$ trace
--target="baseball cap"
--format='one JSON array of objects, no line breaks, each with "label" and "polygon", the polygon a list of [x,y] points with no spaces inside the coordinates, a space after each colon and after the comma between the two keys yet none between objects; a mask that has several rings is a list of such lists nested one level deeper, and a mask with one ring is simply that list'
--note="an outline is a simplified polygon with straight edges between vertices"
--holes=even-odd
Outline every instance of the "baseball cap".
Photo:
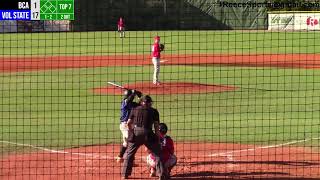
[{"label": "baseball cap", "polygon": [[154,40],[160,40],[160,36],[156,36],[155,35]]},{"label": "baseball cap", "polygon": [[141,102],[144,102],[149,103],[153,102],[151,97],[148,95],[146,95],[141,98]]}]

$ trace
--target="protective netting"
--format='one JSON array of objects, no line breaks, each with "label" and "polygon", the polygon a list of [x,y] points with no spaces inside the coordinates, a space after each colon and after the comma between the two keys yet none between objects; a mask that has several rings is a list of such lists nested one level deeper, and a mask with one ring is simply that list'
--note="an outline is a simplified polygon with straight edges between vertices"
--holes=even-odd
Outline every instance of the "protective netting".
[{"label": "protective netting", "polygon": [[[80,0],[75,2],[75,21],[1,21],[0,38],[0,179],[119,179],[128,174],[120,173],[126,165],[131,166],[126,161],[130,148],[137,144],[137,139],[123,142],[129,118],[133,124],[128,123],[131,130],[138,127],[136,115],[122,102],[137,102],[141,107],[140,95],[150,95],[153,100],[152,106],[158,110],[160,122],[168,126],[168,134],[173,141],[166,139],[166,147],[160,137],[163,146],[159,153],[165,172],[170,171],[171,179],[320,179],[319,133],[320,125],[320,55],[319,12],[267,13],[270,5],[260,1],[255,2],[249,1],[144,0],[90,1]],[[138,179],[148,178],[152,173],[149,166],[154,164],[155,157],[150,157],[143,144],[135,155],[131,177]],[[178,162],[172,169],[166,165],[175,162],[171,155],[172,145]],[[159,145],[159,140],[148,136],[146,144],[154,144]],[[289,5],[284,3],[273,11]],[[125,151],[121,146],[130,146]],[[160,50],[161,43],[165,48]]]}]

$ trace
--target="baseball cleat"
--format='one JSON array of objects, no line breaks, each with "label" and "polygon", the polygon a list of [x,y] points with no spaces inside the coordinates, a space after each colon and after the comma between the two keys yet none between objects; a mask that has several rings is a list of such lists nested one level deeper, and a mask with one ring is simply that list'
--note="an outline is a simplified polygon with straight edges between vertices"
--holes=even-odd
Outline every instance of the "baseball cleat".
[{"label": "baseball cleat", "polygon": [[123,158],[119,156],[118,156],[116,157],[115,158],[116,162],[119,163],[123,162]]},{"label": "baseball cleat", "polygon": [[154,168],[151,168],[150,172],[149,177],[156,177],[156,173]]},{"label": "baseball cleat", "polygon": [[157,86],[161,85],[162,84],[158,81],[159,82],[153,82],[153,84]]}]

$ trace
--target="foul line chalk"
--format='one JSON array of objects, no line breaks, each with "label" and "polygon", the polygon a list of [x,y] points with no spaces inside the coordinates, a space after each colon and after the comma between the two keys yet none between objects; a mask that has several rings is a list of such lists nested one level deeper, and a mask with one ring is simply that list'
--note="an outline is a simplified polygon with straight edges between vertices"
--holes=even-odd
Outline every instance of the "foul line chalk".
[{"label": "foul line chalk", "polygon": [[[233,154],[232,156],[231,154],[243,152],[255,151],[261,149],[267,149],[280,147],[288,145],[296,144],[298,143],[305,142],[313,140],[319,140],[320,138],[320,137],[316,137],[318,138],[312,138],[300,140],[293,141],[285,143],[272,145],[267,146],[263,146],[254,148],[243,149],[230,151],[225,152],[215,153],[208,155],[210,157],[214,157],[225,156],[230,157],[230,155],[232,159]],[[0,141],[2,143],[11,144],[19,146],[31,147],[32,148],[41,150],[52,153],[68,154],[73,155],[89,157],[101,159],[114,159],[113,157],[107,156],[102,156],[98,154],[88,153],[84,153],[66,152],[68,151],[50,149],[33,145],[29,144],[18,143],[7,141]],[[140,157],[144,159],[146,158],[142,157]]]},{"label": "foul line chalk", "polygon": [[[29,144],[18,143],[7,141],[0,141],[0,143],[12,144],[15,145],[19,146],[30,147],[34,149],[38,149],[44,151],[52,153],[67,154],[79,156],[90,157],[96,159],[105,159],[114,160],[114,157],[107,156],[103,155],[100,155],[96,153],[81,153],[69,152],[61,150],[58,150],[50,149],[42,147]],[[137,158],[143,158],[143,161],[146,161],[146,156],[142,156]]]},{"label": "foul line chalk", "polygon": [[295,144],[303,142],[305,142],[313,140],[319,140],[320,138],[320,137],[316,137],[318,138],[312,138],[300,140],[293,141],[285,143],[273,145],[257,147],[258,148],[251,148],[238,150],[228,151],[226,152],[216,153],[208,155],[210,157],[228,156],[231,154],[243,152],[254,151],[261,149],[266,149],[280,147],[288,145]]},{"label": "foul line chalk", "polygon": [[2,143],[11,144],[19,146],[30,147],[34,149],[38,149],[44,151],[52,153],[67,154],[81,156],[96,158],[101,159],[115,159],[109,156],[100,155],[91,153],[81,153],[69,152],[61,150],[48,149],[48,148],[41,147],[29,144],[25,144],[12,142],[8,141],[0,141]]}]

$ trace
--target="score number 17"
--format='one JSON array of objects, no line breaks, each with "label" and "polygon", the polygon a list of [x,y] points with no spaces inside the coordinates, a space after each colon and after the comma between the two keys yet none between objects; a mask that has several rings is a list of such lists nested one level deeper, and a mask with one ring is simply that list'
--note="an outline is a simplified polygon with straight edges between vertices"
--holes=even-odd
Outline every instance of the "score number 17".
[{"label": "score number 17", "polygon": [[31,19],[34,20],[40,20],[40,0],[31,0],[31,14],[32,12],[31,17]]},{"label": "score number 17", "polygon": [[37,19],[39,15],[39,12],[33,12],[32,14],[32,18]]}]

